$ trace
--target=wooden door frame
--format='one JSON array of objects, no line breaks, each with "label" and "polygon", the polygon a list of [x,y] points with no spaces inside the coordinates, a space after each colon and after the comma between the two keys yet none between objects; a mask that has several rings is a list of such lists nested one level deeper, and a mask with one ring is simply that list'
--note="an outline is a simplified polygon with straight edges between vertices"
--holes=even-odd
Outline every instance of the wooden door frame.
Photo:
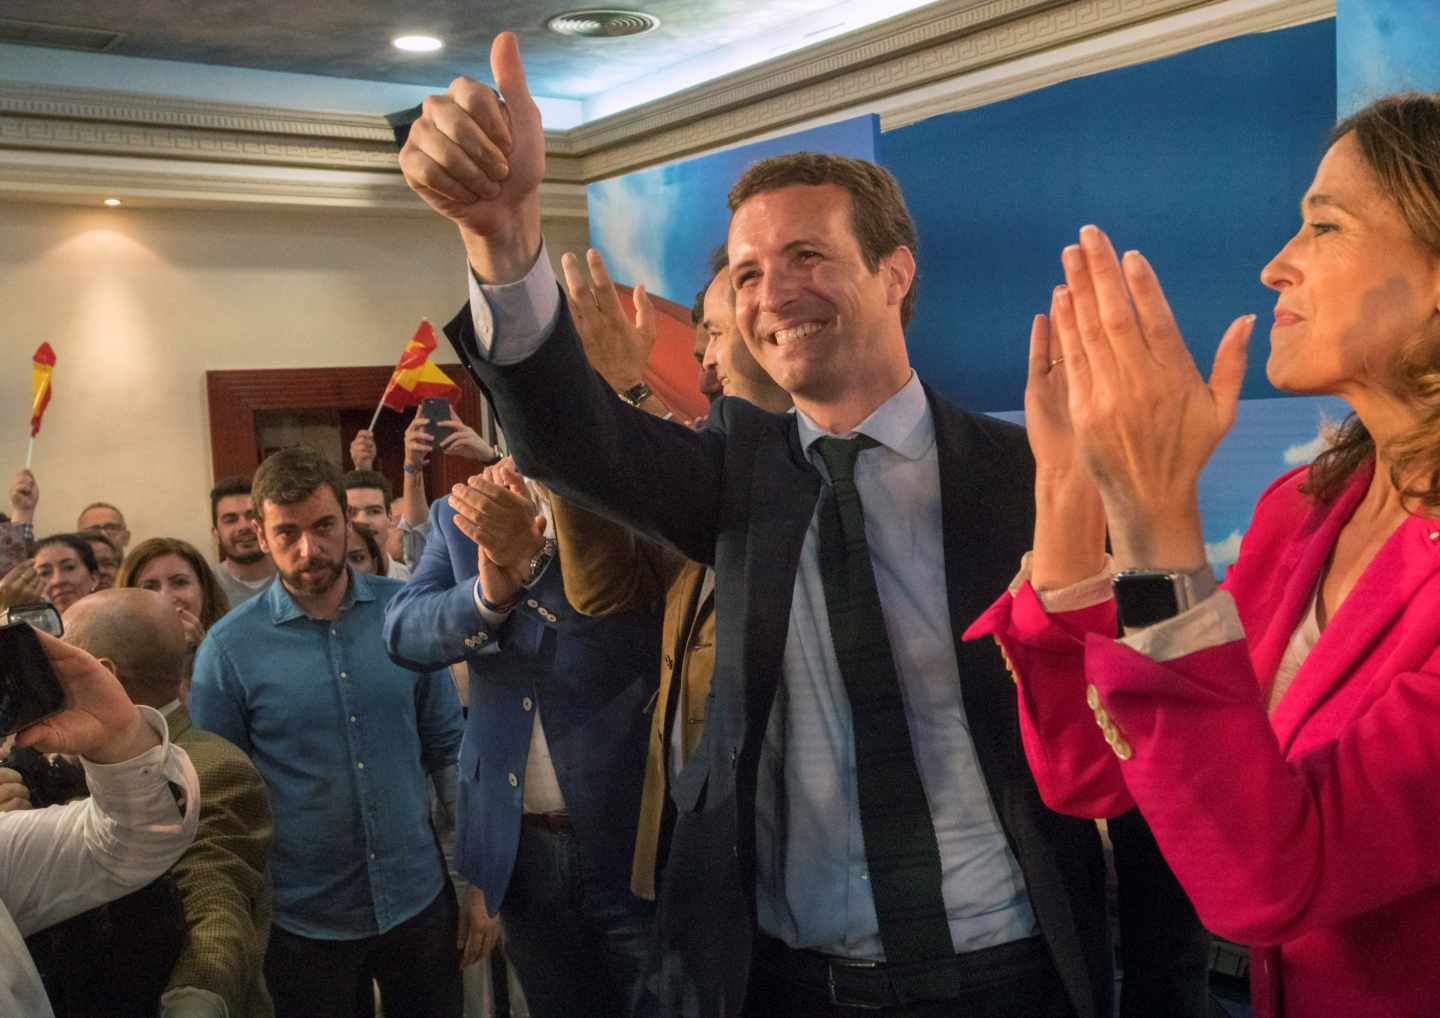
[{"label": "wooden door frame", "polygon": [[[237,475],[250,477],[259,465],[258,413],[272,411],[373,409],[393,372],[393,366],[206,371],[213,478]],[[460,387],[452,402],[459,417],[483,435],[490,431],[486,400],[463,367],[446,365],[446,372]],[[426,470],[428,494],[434,499],[465,479],[476,468],[468,461],[454,457],[434,456]]]}]

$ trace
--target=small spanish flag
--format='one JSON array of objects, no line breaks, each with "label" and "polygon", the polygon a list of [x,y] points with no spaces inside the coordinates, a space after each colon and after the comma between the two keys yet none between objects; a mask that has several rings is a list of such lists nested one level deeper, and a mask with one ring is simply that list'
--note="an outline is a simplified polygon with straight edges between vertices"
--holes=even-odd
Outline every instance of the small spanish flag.
[{"label": "small spanish flag", "polygon": [[429,320],[423,320],[404,349],[382,397],[382,404],[396,411],[418,405],[425,397],[442,396],[449,397],[458,387],[442,370],[430,361],[430,356],[437,347],[437,338]]},{"label": "small spanish flag", "polygon": [[41,426],[42,418],[51,398],[51,381],[56,361],[55,353],[48,343],[42,343],[34,354],[32,364],[32,410],[30,434],[32,438],[37,436]]}]

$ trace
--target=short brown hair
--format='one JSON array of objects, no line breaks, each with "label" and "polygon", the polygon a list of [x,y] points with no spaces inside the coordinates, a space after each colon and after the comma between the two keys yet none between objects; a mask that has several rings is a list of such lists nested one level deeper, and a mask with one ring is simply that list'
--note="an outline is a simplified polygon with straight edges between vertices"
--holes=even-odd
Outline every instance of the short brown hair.
[{"label": "short brown hair", "polygon": [[347,502],[339,468],[313,448],[301,444],[278,450],[262,462],[253,477],[251,492],[253,505],[258,517],[263,518],[263,507],[267,501],[279,505],[292,505],[304,501],[320,488],[327,487],[332,491],[342,512],[346,511]]},{"label": "short brown hair", "polygon": [[[1394,205],[1415,240],[1440,257],[1440,93],[1403,93],[1379,99],[1339,123],[1331,133],[1330,146],[1352,132],[1364,160],[1386,198]],[[1414,428],[1393,438],[1386,451],[1391,464],[1392,481],[1405,499],[1433,513],[1440,508],[1440,330],[1421,336],[1404,348],[1389,369],[1395,392],[1420,411],[1420,421]],[[1303,489],[1323,502],[1336,497],[1353,471],[1375,454],[1375,442],[1359,418],[1353,414],[1337,428],[1329,448],[1313,461]]]},{"label": "short brown hair", "polygon": [[355,469],[344,474],[341,480],[342,485],[346,491],[359,488],[371,488],[381,490],[387,511],[393,498],[393,490],[389,481],[380,471]]},{"label": "short brown hair", "polygon": [[[769,158],[756,163],[744,172],[729,193],[728,204],[732,213],[752,197],[791,186],[837,185],[849,194],[851,227],[865,264],[872,273],[878,271],[880,260],[902,246],[917,254],[918,235],[897,180],[886,170],[871,162],[823,153],[801,152]],[[901,325],[906,327],[913,316],[918,280],[913,278],[901,305]]]},{"label": "short brown hair", "polygon": [[152,561],[166,555],[174,555],[185,561],[195,574],[202,593],[201,609],[198,620],[203,631],[207,631],[231,608],[228,599],[205,559],[195,547],[187,542],[176,538],[151,538],[140,543],[125,558],[116,577],[115,584],[117,588],[138,587],[137,575]]}]

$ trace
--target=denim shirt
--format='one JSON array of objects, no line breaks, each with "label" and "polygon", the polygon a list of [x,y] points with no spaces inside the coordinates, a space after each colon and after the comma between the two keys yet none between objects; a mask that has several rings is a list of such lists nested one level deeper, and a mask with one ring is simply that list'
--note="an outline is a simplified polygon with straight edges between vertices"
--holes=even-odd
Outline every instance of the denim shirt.
[{"label": "denim shirt", "polygon": [[380,636],[385,607],[402,583],[350,571],[348,592],[334,621],[308,618],[281,582],[227,614],[206,636],[196,659],[189,709],[195,724],[225,737],[250,755],[268,786],[276,825],[270,860],[274,888],[275,922],[289,932],[314,939],[351,940],[382,933],[419,913],[440,893],[445,881],[444,861],[431,825],[427,774],[435,781],[443,799],[453,800],[455,766],[462,728],[459,700],[446,670],[416,673],[390,661]]}]

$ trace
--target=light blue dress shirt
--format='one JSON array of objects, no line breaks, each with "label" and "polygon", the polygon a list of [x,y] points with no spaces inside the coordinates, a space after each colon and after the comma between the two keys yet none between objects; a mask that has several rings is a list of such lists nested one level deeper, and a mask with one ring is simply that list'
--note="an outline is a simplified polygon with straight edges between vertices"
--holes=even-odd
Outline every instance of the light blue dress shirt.
[{"label": "light blue dress shirt", "polygon": [[[860,454],[856,474],[870,552],[917,762],[934,823],[942,866],[942,891],[956,952],[980,949],[1035,935],[1037,926],[1020,868],[1009,847],[980,770],[963,705],[945,577],[939,468],[932,414],[920,380],[912,373],[908,382],[855,429],[881,444]],[[883,959],[861,828],[849,704],[833,647],[820,570],[817,511],[801,549],[782,670],[782,683],[767,727],[757,787],[757,904],[760,929],[790,945],[853,958]],[[527,278],[502,287],[483,286],[467,272],[479,354],[499,364],[515,364],[536,351],[555,327],[560,293],[544,249]],[[828,475],[812,443],[827,433],[797,410],[801,442],[822,476]]]},{"label": "light blue dress shirt", "polygon": [[444,888],[445,865],[432,828],[427,774],[444,801],[453,803],[462,723],[458,698],[447,671],[416,673],[391,662],[380,633],[386,604],[403,584],[350,571],[348,590],[335,620],[310,619],[278,581],[219,620],[197,652],[189,707],[194,725],[221,735],[249,754],[268,786],[276,828],[270,856],[275,923],[291,933],[315,939],[351,940],[383,933],[422,911]]}]

